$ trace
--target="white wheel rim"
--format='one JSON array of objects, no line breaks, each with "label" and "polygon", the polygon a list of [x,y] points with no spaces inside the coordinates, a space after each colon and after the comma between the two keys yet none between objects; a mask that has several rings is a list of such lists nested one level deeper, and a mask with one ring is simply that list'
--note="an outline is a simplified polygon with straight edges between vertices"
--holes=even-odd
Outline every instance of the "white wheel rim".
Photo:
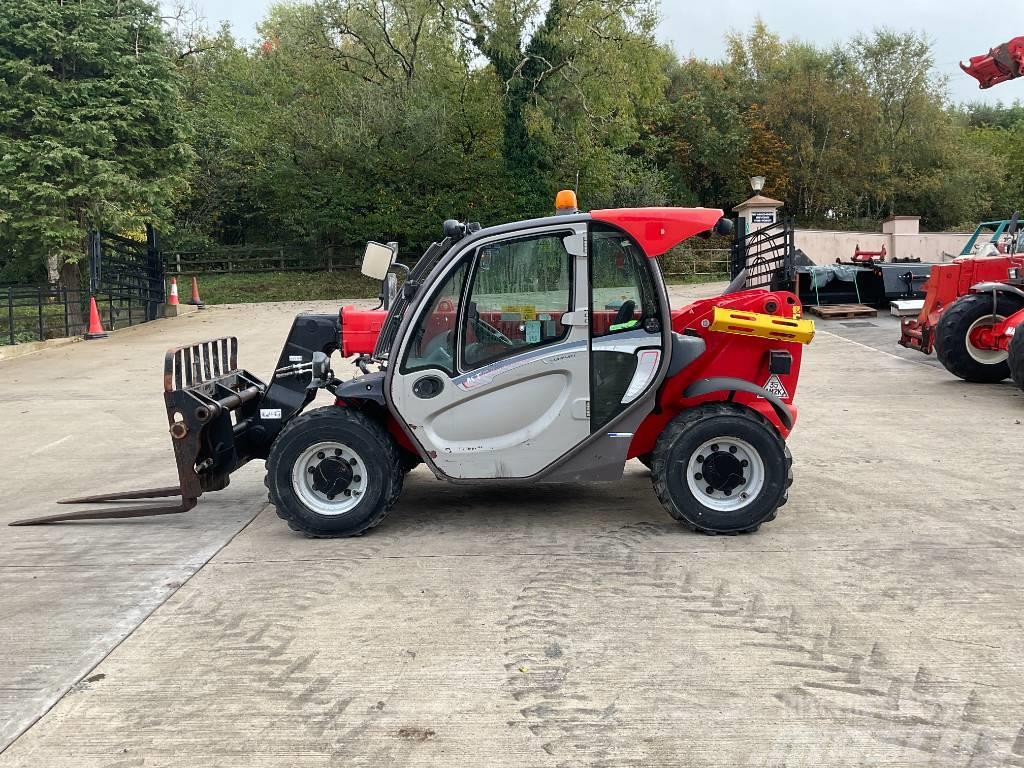
[{"label": "white wheel rim", "polygon": [[1007,360],[1008,354],[1007,350],[977,348],[972,344],[971,337],[975,330],[986,327],[991,327],[995,324],[1003,321],[1006,317],[996,314],[994,323],[992,314],[988,314],[974,321],[968,330],[965,341],[968,354],[977,362],[984,365],[997,365]]},{"label": "white wheel rim", "polygon": [[686,467],[688,488],[700,504],[717,511],[730,512],[742,510],[756,499],[764,486],[765,480],[764,462],[756,449],[744,440],[729,435],[707,441],[692,453]]},{"label": "white wheel rim", "polygon": [[[329,516],[343,515],[357,506],[366,490],[368,482],[366,464],[358,453],[343,443],[328,441],[312,445],[301,454],[292,469],[292,483],[294,491],[304,505],[320,515]],[[344,462],[348,470],[338,468],[338,462]],[[332,477],[340,472],[340,477]]]}]

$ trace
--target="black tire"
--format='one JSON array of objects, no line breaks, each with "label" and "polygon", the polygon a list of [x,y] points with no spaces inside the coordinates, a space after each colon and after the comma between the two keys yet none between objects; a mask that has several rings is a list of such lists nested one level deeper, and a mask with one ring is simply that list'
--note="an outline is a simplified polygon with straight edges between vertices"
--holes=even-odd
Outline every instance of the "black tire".
[{"label": "black tire", "polygon": [[[727,403],[709,403],[683,412],[669,423],[659,438],[653,455],[652,480],[659,499],[670,515],[694,531],[712,534],[731,534],[756,531],[761,525],[774,519],[777,511],[788,499],[788,488],[792,481],[792,460],[784,441],[768,421],[750,409]],[[718,466],[734,461],[733,454],[721,451],[713,443],[708,458],[696,452],[709,442],[716,439],[733,440],[755,453],[763,470],[763,478],[755,495],[736,509],[725,511],[709,506],[694,494],[688,480],[688,470],[691,460],[708,462],[714,456]],[[704,497],[713,503],[718,493],[722,502],[734,492],[742,494],[742,485],[734,482],[737,473],[731,470],[724,474],[719,470],[720,479],[726,480],[719,489],[717,480],[706,480],[698,473],[694,475],[700,482],[716,482],[715,492]],[[749,482],[748,470],[741,470],[739,475]]]},{"label": "black tire", "polygon": [[407,474],[423,463],[421,458],[417,455],[406,450],[400,450],[400,463],[403,474]]},{"label": "black tire", "polygon": [[[400,496],[403,479],[399,451],[393,439],[381,425],[363,413],[347,408],[328,406],[302,414],[291,421],[274,442],[267,463],[266,483],[270,500],[279,515],[292,529],[311,537],[343,537],[360,535],[380,523]],[[365,467],[366,475],[359,499],[353,507],[340,514],[322,514],[308,505],[296,490],[292,470],[305,453],[318,444],[334,442],[347,446],[357,455]]]},{"label": "black tire", "polygon": [[[1009,365],[1005,357],[995,354],[992,362],[985,362],[972,355],[973,348],[969,342],[969,334],[974,325],[993,315],[993,294],[971,294],[957,299],[943,312],[936,329],[936,354],[939,360],[949,372],[967,381],[981,383],[992,383],[1002,381],[1011,375]],[[999,293],[996,302],[996,314],[1004,318],[1013,314],[1024,305],[1017,297]],[[975,350],[974,355],[980,354],[984,350]]]},{"label": "black tire", "polygon": [[654,453],[652,452],[644,454],[640,455],[636,457],[643,465],[649,469],[653,469]]},{"label": "black tire", "polygon": [[1008,350],[1008,365],[1012,379],[1018,388],[1024,390],[1024,322],[1017,326],[1013,337],[1010,342]]}]

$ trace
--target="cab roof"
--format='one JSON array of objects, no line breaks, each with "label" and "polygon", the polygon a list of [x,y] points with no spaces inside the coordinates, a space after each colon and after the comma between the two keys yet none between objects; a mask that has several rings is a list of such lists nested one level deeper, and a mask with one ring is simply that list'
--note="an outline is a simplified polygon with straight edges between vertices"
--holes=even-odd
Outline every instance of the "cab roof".
[{"label": "cab roof", "polygon": [[474,240],[498,234],[512,233],[524,229],[561,223],[568,224],[593,221],[598,221],[612,225],[624,231],[634,238],[647,256],[653,258],[661,255],[692,236],[711,230],[724,215],[722,209],[669,207],[646,207],[638,208],[601,209],[586,213],[566,214],[527,220],[484,228],[469,234],[467,239]]}]

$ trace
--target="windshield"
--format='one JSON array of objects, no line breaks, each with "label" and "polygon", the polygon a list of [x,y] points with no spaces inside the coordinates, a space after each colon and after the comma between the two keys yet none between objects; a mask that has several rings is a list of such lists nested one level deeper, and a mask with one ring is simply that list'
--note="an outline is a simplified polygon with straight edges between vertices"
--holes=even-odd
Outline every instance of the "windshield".
[{"label": "windshield", "polygon": [[[404,291],[399,291],[391,307],[387,318],[381,330],[373,355],[374,359],[383,361],[388,359],[389,355],[409,302],[405,297]],[[421,283],[433,268],[448,251],[453,243],[452,238],[446,238],[442,241],[433,243],[411,269],[408,278],[408,282]]]}]

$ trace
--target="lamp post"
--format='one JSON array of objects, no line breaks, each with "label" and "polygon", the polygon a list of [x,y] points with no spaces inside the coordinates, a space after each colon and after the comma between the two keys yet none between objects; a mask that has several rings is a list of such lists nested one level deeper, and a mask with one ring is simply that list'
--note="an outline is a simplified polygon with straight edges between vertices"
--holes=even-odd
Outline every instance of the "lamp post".
[{"label": "lamp post", "polygon": [[750,185],[755,195],[760,194],[764,187],[765,183],[765,176],[752,176],[749,180]]}]

